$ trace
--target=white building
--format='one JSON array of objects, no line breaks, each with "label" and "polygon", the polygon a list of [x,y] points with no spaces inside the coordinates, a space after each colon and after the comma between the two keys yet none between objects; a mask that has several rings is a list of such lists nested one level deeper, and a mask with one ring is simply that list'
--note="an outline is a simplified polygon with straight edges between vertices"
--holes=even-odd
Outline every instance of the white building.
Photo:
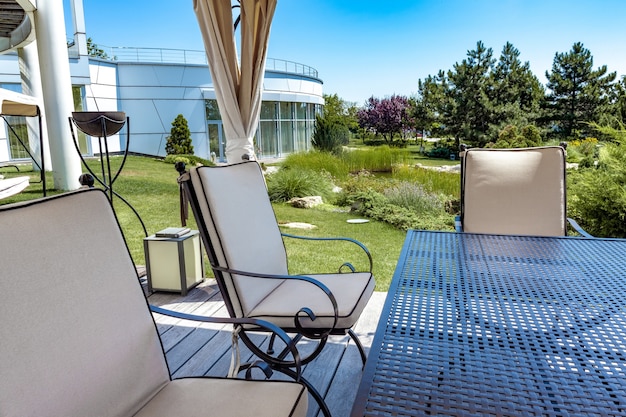
[{"label": "white building", "polygon": [[[68,48],[69,64],[75,111],[124,111],[129,118],[129,124],[116,136],[108,139],[109,152],[122,152],[126,142],[127,127],[130,134],[129,152],[157,156],[165,156],[165,145],[174,119],[181,113],[187,120],[191,132],[195,155],[211,160],[212,154],[219,160],[224,160],[225,141],[213,86],[204,51],[197,51],[97,46],[106,53],[105,57],[89,56],[87,52],[83,17],[78,15],[75,38]],[[255,143],[258,159],[281,157],[290,153],[309,149],[316,114],[320,112],[323,104],[322,82],[314,68],[293,62],[267,58],[260,122],[255,138]],[[0,56],[0,87],[21,92],[23,83],[17,52],[10,52]],[[0,163],[22,160],[28,156],[11,138],[5,126],[0,131]],[[79,139],[83,155],[92,155],[99,153],[97,137],[87,140],[84,136]],[[11,116],[10,121],[13,128],[23,126],[25,122]]]}]

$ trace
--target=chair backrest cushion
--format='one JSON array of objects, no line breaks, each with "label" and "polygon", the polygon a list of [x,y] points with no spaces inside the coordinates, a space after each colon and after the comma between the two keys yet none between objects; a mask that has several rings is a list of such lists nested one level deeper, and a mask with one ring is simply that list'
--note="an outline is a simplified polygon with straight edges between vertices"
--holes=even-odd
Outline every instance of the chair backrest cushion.
[{"label": "chair backrest cushion", "polygon": [[169,374],[158,335],[122,233],[105,194],[100,190],[92,189],[19,204],[0,206],[0,292],[2,299],[0,306],[0,416],[132,416],[169,382]]},{"label": "chair backrest cushion", "polygon": [[566,205],[565,160],[564,149],[559,146],[515,149],[470,149],[466,152],[463,160],[462,197],[462,225],[465,232],[551,236],[561,236],[566,234]]},{"label": "chair backrest cushion", "polygon": [[[265,274],[284,275],[288,274],[287,257],[284,244],[268,194],[267,188],[261,168],[257,162],[252,161],[224,166],[192,168],[189,172],[198,207],[193,207],[199,229],[203,229],[209,240],[204,242],[209,250],[213,250],[216,259],[212,261],[219,266],[237,270]],[[229,299],[236,316],[242,316],[251,310],[283,281],[276,279],[262,279],[224,273],[222,275]]]}]

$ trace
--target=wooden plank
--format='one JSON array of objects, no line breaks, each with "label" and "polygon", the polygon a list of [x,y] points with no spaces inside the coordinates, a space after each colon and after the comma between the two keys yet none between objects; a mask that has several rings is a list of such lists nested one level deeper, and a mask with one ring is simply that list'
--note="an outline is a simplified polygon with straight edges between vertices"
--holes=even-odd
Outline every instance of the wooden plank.
[{"label": "wooden plank", "polygon": [[331,412],[332,416],[349,416],[362,375],[362,360],[357,348],[352,342],[347,347],[341,360],[337,367],[335,375],[326,395],[325,400]]},{"label": "wooden plank", "polygon": [[[335,371],[338,367],[346,347],[346,337],[331,337],[318,357],[305,367],[303,375],[310,383],[324,398],[327,394],[335,375]],[[315,417],[319,409],[316,403],[310,397],[310,402],[309,409],[307,413],[307,417]]]},{"label": "wooden plank", "polygon": [[[181,320],[155,314],[155,320],[161,336],[170,369],[174,378],[203,375],[224,377],[228,372],[231,360],[231,325],[199,323]],[[348,416],[357,391],[362,373],[362,362],[356,346],[349,337],[333,336],[318,358],[304,368],[303,375],[324,397],[333,417]],[[222,298],[213,280],[207,280],[188,293],[186,297],[171,293],[154,293],[149,296],[150,303],[186,313],[208,316],[226,317],[227,313]],[[371,344],[387,293],[375,292],[370,300],[354,329],[367,351]],[[239,341],[242,364],[254,358],[251,352]],[[259,346],[266,347],[270,337],[264,334],[254,334],[251,336]],[[310,396],[308,416],[313,417],[321,414],[314,400]],[[315,342],[305,341],[298,346],[303,352],[311,348]],[[286,376],[275,372],[271,379],[290,379]],[[254,376],[261,376],[257,371]]]}]

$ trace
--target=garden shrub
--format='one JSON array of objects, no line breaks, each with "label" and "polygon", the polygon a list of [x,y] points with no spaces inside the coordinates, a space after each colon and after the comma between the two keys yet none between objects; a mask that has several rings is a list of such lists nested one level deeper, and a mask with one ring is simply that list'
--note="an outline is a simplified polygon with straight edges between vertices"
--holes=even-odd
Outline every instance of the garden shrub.
[{"label": "garden shrub", "polygon": [[193,155],[184,154],[180,155],[175,155],[171,154],[173,155],[168,155],[164,158],[164,162],[172,164],[179,162],[183,162],[187,165],[195,165],[214,166],[214,163],[206,159]]},{"label": "garden shrub", "polygon": [[499,133],[496,143],[490,143],[485,147],[498,148],[522,148],[539,146],[542,141],[541,135],[539,129],[533,125],[529,125],[522,127],[520,131],[515,125],[506,125]]},{"label": "garden shrub", "polygon": [[590,234],[601,237],[613,237],[626,238],[626,190],[624,186],[626,182],[626,130],[615,131],[613,136],[614,142],[605,144],[599,151],[598,164],[587,168],[579,168],[578,172],[568,173],[569,187],[568,192],[569,214],[577,220]]},{"label": "garden shrub", "polygon": [[436,143],[432,149],[426,154],[429,158],[448,159],[452,153],[452,150],[448,147],[447,146]]},{"label": "garden shrub", "polygon": [[419,214],[433,214],[443,210],[443,202],[436,194],[428,193],[421,184],[404,181],[402,181],[397,184],[389,188],[385,189],[383,193],[392,204],[403,207]]},{"label": "garden shrub", "polygon": [[329,174],[317,172],[311,170],[289,169],[284,168],[266,176],[269,196],[272,202],[285,202],[297,197],[314,196],[321,196],[326,202],[334,196],[332,191],[333,185]]},{"label": "garden shrub", "polygon": [[392,203],[382,194],[374,191],[362,192],[351,195],[353,211],[363,216],[376,220],[385,222],[402,230],[414,229],[435,230],[453,229],[454,221],[452,217],[443,213],[437,216],[421,216],[412,210],[406,208]]},{"label": "garden shrub", "polygon": [[416,167],[405,165],[396,165],[393,169],[393,178],[399,180],[420,183],[429,193],[442,194],[452,197],[459,198],[460,194],[460,175],[459,171],[453,172],[444,172],[420,167]]},{"label": "garden shrub", "polygon": [[336,121],[317,115],[312,138],[311,143],[315,150],[337,154],[341,153],[342,146],[348,144],[350,133],[348,127]]}]

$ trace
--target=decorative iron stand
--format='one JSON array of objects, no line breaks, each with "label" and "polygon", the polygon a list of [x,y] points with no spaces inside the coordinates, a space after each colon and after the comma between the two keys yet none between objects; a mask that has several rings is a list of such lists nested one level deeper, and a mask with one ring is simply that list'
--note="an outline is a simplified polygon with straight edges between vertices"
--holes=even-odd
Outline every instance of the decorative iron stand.
[{"label": "decorative iron stand", "polygon": [[[130,208],[139,220],[146,236],[148,235],[145,225],[138,213],[130,203],[119,194],[113,190],[113,184],[118,177],[124,166],[127,158],[129,146],[130,133],[129,126],[129,119],[124,112],[112,111],[98,111],[94,112],[72,112],[72,116],[69,118],[70,128],[75,148],[83,164],[96,181],[102,185],[109,198],[113,206],[113,196],[116,196]],[[98,137],[98,143],[100,156],[101,170],[100,178],[87,164],[80,150],[77,138],[74,131],[74,125],[81,131],[89,136]],[[107,137],[117,134],[122,129],[125,124],[127,128],[126,135],[126,144],[124,148],[123,158],[121,164],[113,176],[112,172]]]}]

